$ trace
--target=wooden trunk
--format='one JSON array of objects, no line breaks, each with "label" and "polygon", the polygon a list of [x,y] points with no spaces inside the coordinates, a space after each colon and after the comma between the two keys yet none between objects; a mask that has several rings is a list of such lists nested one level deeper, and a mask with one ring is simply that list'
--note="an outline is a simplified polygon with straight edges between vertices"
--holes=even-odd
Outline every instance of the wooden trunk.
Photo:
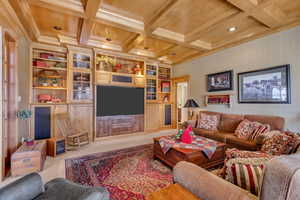
[{"label": "wooden trunk", "polygon": [[46,158],[46,142],[44,141],[35,141],[34,145],[30,146],[27,146],[25,142],[15,153],[14,152],[11,158],[11,168],[12,176],[15,176],[24,175],[29,173],[41,171],[43,168],[44,162]]},{"label": "wooden trunk", "polygon": [[127,134],[144,131],[144,115],[119,115],[115,116],[109,116],[97,117],[96,120],[96,137],[101,137],[118,135]]},{"label": "wooden trunk", "polygon": [[223,163],[225,158],[225,152],[227,147],[225,143],[219,143],[215,152],[211,159],[209,159],[199,150],[191,149],[171,148],[166,154],[164,153],[163,152],[159,143],[159,138],[154,138],[154,147],[153,151],[154,157],[159,159],[169,166],[173,168],[178,162],[183,161],[187,161],[195,164],[207,169],[217,166]]}]

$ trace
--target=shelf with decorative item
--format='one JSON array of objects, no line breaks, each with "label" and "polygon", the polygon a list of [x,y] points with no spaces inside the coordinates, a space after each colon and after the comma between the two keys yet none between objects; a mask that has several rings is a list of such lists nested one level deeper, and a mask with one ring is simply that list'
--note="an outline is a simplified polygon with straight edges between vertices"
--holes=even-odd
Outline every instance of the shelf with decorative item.
[{"label": "shelf with decorative item", "polygon": [[34,57],[33,58],[33,59],[40,60],[48,61],[53,62],[62,62],[67,63],[67,60],[61,60],[63,59],[59,60],[61,59],[48,58]]},{"label": "shelf with decorative item", "polygon": [[206,106],[211,105],[227,105],[229,108],[232,107],[232,95],[230,94],[218,94],[216,95],[206,95],[205,98],[205,104]]},{"label": "shelf with decorative item", "polygon": [[103,71],[121,73],[125,74],[129,74],[144,75],[144,62],[142,61],[124,58],[120,57],[104,55],[97,54],[96,59],[96,71]]},{"label": "shelf with decorative item", "polygon": [[32,66],[33,69],[48,70],[56,70],[65,71],[68,69],[66,68],[52,67],[44,67]]}]

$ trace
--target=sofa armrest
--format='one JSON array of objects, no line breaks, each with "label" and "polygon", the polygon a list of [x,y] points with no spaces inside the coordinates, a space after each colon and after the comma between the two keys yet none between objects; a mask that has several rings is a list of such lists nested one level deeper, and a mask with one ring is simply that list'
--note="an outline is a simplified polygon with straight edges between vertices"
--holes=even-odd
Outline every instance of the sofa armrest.
[{"label": "sofa armrest", "polygon": [[178,163],[177,163],[173,170],[174,176],[174,182],[178,183],[190,191],[195,195],[201,199],[210,200],[252,200],[257,198],[246,191],[228,182],[223,179],[200,167],[194,164],[187,162],[183,161]]},{"label": "sofa armrest", "polygon": [[50,197],[55,195],[56,199],[63,199],[82,200],[109,200],[109,195],[108,191],[104,188],[100,187],[92,187],[80,185],[67,180],[62,178],[56,178],[45,184],[45,190],[46,190],[43,195],[46,199],[50,196]]},{"label": "sofa armrest", "polygon": [[13,199],[22,200],[30,200],[34,199],[41,194],[44,190],[42,179],[38,173],[32,173],[30,174],[25,176],[7,185],[0,189],[0,200],[15,200]]}]

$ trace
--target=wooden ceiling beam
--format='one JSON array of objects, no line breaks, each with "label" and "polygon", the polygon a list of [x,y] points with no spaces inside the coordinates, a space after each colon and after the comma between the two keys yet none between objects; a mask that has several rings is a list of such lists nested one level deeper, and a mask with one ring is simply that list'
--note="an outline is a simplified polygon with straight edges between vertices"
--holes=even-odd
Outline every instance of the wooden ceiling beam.
[{"label": "wooden ceiling beam", "polygon": [[257,4],[253,3],[253,0],[242,0],[244,1],[236,0],[226,0],[230,3],[245,12],[249,13],[249,15],[256,19],[258,21],[263,24],[269,28],[273,28],[277,27],[281,25],[283,19],[281,18],[284,12],[279,12],[280,14],[279,16],[278,12],[279,8],[277,6],[277,12],[266,12],[265,8],[269,6],[273,6],[273,8],[275,8],[274,4],[274,0],[268,0],[260,2],[257,2]]},{"label": "wooden ceiling beam", "polygon": [[179,0],[167,0],[159,9],[154,12],[151,18],[146,20],[145,23],[145,33],[147,34],[153,32],[153,31],[156,27],[159,22],[160,19],[171,11]]},{"label": "wooden ceiling beam", "polygon": [[84,17],[84,8],[76,4],[71,4],[73,3],[59,0],[28,0],[28,2],[32,5],[33,5],[51,10],[52,11],[77,17]]},{"label": "wooden ceiling beam", "polygon": [[20,21],[26,30],[29,36],[32,40],[37,41],[40,36],[40,32],[32,15],[30,7],[27,0],[10,0],[10,3],[17,15]]},{"label": "wooden ceiling beam", "polygon": [[103,0],[87,0],[87,2],[85,7],[85,11],[84,16],[86,17],[80,20],[83,20],[79,23],[81,23],[79,35],[78,34],[79,38],[78,40],[80,44],[86,44],[88,41],[92,32],[93,27],[94,29],[96,15],[102,1]]},{"label": "wooden ceiling beam", "polygon": [[134,34],[128,38],[124,43],[122,46],[122,48],[123,52],[127,52],[126,53],[130,51],[130,50],[134,48],[144,40],[142,39],[140,34]]}]

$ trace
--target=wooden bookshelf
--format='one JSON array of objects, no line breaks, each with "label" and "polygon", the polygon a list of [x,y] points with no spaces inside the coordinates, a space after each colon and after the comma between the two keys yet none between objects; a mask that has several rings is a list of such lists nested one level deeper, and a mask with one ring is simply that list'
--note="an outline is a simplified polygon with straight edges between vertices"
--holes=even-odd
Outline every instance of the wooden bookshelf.
[{"label": "wooden bookshelf", "polygon": [[145,87],[145,77],[144,60],[138,60],[127,58],[99,53],[95,52],[95,84],[106,84],[124,86],[141,87]]},{"label": "wooden bookshelf", "polygon": [[32,48],[31,73],[31,81],[30,102],[33,104],[41,104],[45,103],[49,104],[66,103],[67,101],[67,88],[68,72],[67,74],[68,66],[68,58],[67,51],[57,51],[53,50],[36,48]]}]

